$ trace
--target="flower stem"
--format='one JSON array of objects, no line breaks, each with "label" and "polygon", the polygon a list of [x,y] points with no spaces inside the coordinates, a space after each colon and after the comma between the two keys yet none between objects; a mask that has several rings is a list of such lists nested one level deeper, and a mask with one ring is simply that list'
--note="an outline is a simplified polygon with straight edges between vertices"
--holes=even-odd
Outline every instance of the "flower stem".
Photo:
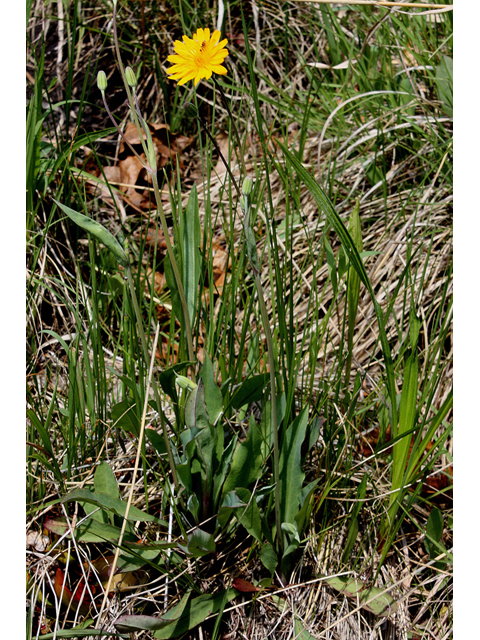
[{"label": "flower stem", "polygon": [[247,175],[245,163],[243,155],[241,153],[242,146],[240,142],[240,138],[238,132],[235,122],[235,120],[232,115],[226,96],[223,89],[214,76],[212,75],[214,83],[220,94],[223,103],[229,115],[230,121],[234,135],[236,139],[236,143],[235,152],[237,157],[237,161],[242,170],[243,175],[246,176]]},{"label": "flower stem", "polygon": [[[148,350],[145,335],[143,328],[143,320],[138,303],[130,265],[128,264],[125,270],[130,291],[133,306],[137,322],[137,326],[142,348],[145,363],[149,362]],[[158,413],[159,413],[163,436],[166,448],[173,480],[176,489],[178,490],[178,479],[173,454],[171,448],[160,398],[157,385],[153,377],[152,382],[152,386]]]},{"label": "flower stem", "polygon": [[275,372],[275,364],[272,335],[266,306],[264,293],[260,278],[256,248],[254,236],[250,226],[250,196],[253,186],[253,181],[249,178],[245,178],[242,189],[243,197],[240,201],[244,214],[244,227],[247,256],[253,271],[254,277],[266,339],[269,366],[271,397],[271,418],[273,438],[274,458],[275,512],[277,548],[279,557],[281,557],[283,548],[283,539],[281,529],[280,506],[279,453],[276,383]]},{"label": "flower stem", "polygon": [[258,272],[255,272],[255,281],[265,333],[270,373],[271,401],[271,415],[274,450],[274,466],[275,500],[276,535],[280,557],[282,553],[283,542],[281,529],[280,512],[279,470],[279,450],[278,431],[277,416],[276,393],[275,364],[273,353],[273,343],[271,330],[265,302],[263,289]]},{"label": "flower stem", "polygon": [[[193,342],[190,318],[181,277],[175,257],[172,245],[170,241],[166,219],[161,200],[157,174],[156,157],[147,123],[141,114],[135,90],[129,86],[121,58],[118,40],[116,14],[116,3],[114,3],[113,14],[113,29],[116,54],[118,63],[128,98],[131,111],[148,164],[145,164],[134,150],[134,153],[150,175],[152,180],[157,208],[160,218],[167,249],[182,307],[184,319],[184,326],[189,360],[193,362],[195,358],[193,348]],[[192,370],[191,375],[195,381],[195,375]]]},{"label": "flower stem", "polygon": [[[182,282],[181,277],[175,257],[172,245],[170,241],[166,219],[162,204],[158,182],[157,173],[152,173],[152,180],[157,207],[165,239],[167,251],[174,274],[178,292],[180,297],[183,313],[185,325],[185,334],[187,343],[188,357],[191,362],[195,361],[193,346],[192,332],[187,303]],[[193,371],[192,373],[193,381],[195,381],[195,376]]]}]

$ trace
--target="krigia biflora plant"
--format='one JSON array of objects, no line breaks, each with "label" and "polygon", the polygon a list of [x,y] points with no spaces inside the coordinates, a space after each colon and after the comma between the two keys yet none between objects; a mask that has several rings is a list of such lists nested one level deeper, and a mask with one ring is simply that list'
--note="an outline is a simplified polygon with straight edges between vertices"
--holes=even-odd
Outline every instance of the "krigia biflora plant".
[{"label": "krigia biflora plant", "polygon": [[[168,263],[165,270],[172,295],[172,307],[181,327],[181,340],[187,344],[186,361],[174,365],[161,373],[158,380],[164,393],[171,398],[175,424],[167,420],[149,354],[149,346],[133,277],[127,239],[121,244],[102,224],[56,200],[56,204],[74,222],[111,251],[124,275],[140,341],[139,360],[150,364],[149,380],[125,381],[130,393],[112,409],[116,427],[132,431],[138,438],[136,463],[132,483],[133,487],[140,457],[145,455],[145,432],[162,460],[166,454],[172,480],[171,487],[166,477],[163,489],[181,534],[174,543],[151,544],[137,550],[131,547],[133,531],[131,521],[155,522],[158,527],[167,526],[164,521],[142,513],[131,505],[132,493],[127,504],[120,499],[117,483],[104,462],[96,472],[94,489],[77,489],[63,498],[63,502],[76,501],[84,505],[88,526],[83,521],[76,530],[77,541],[115,540],[116,548],[97,625],[102,625],[106,599],[117,565],[124,571],[147,560],[154,567],[160,550],[169,549],[163,568],[180,563],[182,558],[171,547],[193,559],[208,555],[216,551],[215,537],[221,532],[227,534],[240,525],[260,544],[260,558],[272,577],[277,570],[281,585],[286,583],[310,514],[312,493],[318,479],[303,488],[302,445],[307,438],[309,449],[317,439],[320,426],[318,418],[309,425],[306,407],[291,423],[285,423],[285,395],[277,379],[278,365],[260,277],[260,270],[251,218],[254,181],[246,175],[241,188],[229,170],[243,211],[246,254],[251,265],[266,338],[269,373],[249,376],[226,401],[215,380],[213,367],[207,354],[197,379],[194,369],[196,362],[191,328],[195,320],[200,272],[198,249],[200,239],[199,208],[194,188],[171,245],[160,196],[155,151],[149,127],[141,112],[136,93],[137,80],[132,68],[123,69],[117,37],[116,8],[114,3],[113,32],[117,57],[128,99],[130,115],[137,128],[145,158],[130,145],[110,113],[106,96],[107,80],[104,72],[99,72],[97,82],[106,108],[116,129],[150,177],[167,247]],[[168,73],[180,83],[211,77],[212,73],[225,74],[226,70],[221,64],[228,53],[218,31],[199,28],[194,36],[175,43],[176,55],[169,57],[174,64]],[[238,593],[230,588],[220,596],[191,599],[194,593],[191,589],[165,619],[146,620],[124,617],[118,621],[118,630],[131,631],[135,628],[162,629],[163,638],[171,625],[179,632],[178,619],[190,598],[190,615],[182,624],[188,628],[201,618],[205,610],[223,606]],[[226,428],[222,419],[226,409],[239,409],[262,399],[268,377],[270,401],[264,403],[260,426],[251,415],[247,437],[241,441]],[[145,416],[151,384],[164,438],[159,438],[145,430]],[[68,536],[68,524],[62,519],[49,521],[50,530]],[[273,483],[265,484],[267,465],[273,449]],[[143,408],[140,422],[132,408],[140,402]],[[174,438],[167,431],[167,423],[171,426]]]},{"label": "krigia biflora plant", "polygon": [[[223,377],[220,388],[217,383],[221,364],[205,355],[202,368],[196,372],[196,347],[191,328],[200,324],[199,284],[202,274],[199,204],[195,187],[184,210],[180,206],[171,244],[159,191],[156,156],[149,127],[141,112],[136,93],[137,77],[131,68],[122,66],[116,28],[116,6],[114,2],[114,28],[115,48],[128,99],[130,117],[137,127],[143,154],[130,147],[150,178],[167,248],[165,271],[171,294],[172,312],[180,326],[179,361],[156,376],[152,371],[156,341],[150,342],[135,284],[128,241],[120,241],[94,220],[56,202],[69,217],[112,252],[128,285],[127,309],[135,319],[141,347],[137,354],[141,372],[150,364],[150,375],[123,377],[122,383],[127,387],[125,397],[111,409],[111,418],[117,428],[133,433],[138,442],[132,490],[140,458],[145,461],[145,434],[157,453],[163,476],[157,488],[170,515],[170,523],[135,508],[121,499],[118,484],[107,462],[101,463],[95,473],[94,489],[77,489],[62,500],[81,502],[86,515],[75,526],[75,542],[113,542],[116,549],[97,626],[103,625],[102,614],[116,566],[125,573],[147,562],[167,576],[163,589],[167,609],[167,582],[178,574],[182,600],[162,617],[122,616],[116,629],[127,632],[145,628],[155,632],[156,637],[176,637],[213,613],[219,622],[225,604],[238,593],[233,589],[201,595],[195,580],[183,574],[185,556],[203,577],[202,557],[212,558],[224,541],[241,527],[250,534],[270,577],[259,584],[266,587],[276,573],[280,586],[288,582],[310,519],[318,478],[304,486],[304,454],[317,441],[321,425],[319,417],[311,419],[305,406],[295,415],[296,365],[290,368],[282,364],[284,318],[269,320],[261,279],[263,263],[258,257],[254,231],[260,190],[245,170],[238,133],[221,85],[212,74],[226,75],[227,39],[221,40],[220,32],[201,29],[177,42],[168,75],[180,85],[212,78],[229,115],[242,173],[236,178],[218,147],[238,198],[231,208],[240,207],[243,217],[244,256],[249,262],[266,345],[268,372],[253,374],[236,387]],[[325,238],[332,287],[337,291],[345,274],[348,316],[344,386],[348,387],[353,357],[353,335],[361,284],[368,290],[374,305],[385,366],[387,392],[382,410],[393,428],[392,494],[382,529],[382,553],[384,558],[401,523],[406,499],[413,501],[418,492],[408,493],[408,485],[417,482],[431,467],[438,453],[428,453],[429,440],[449,410],[449,400],[427,425],[417,407],[418,321],[412,304],[409,335],[395,365],[385,327],[390,310],[381,310],[363,262],[365,258],[357,206],[353,210],[348,231],[326,194],[302,164],[300,154],[293,154],[280,142],[287,164],[277,163],[267,146],[247,34],[244,28],[251,87],[269,190],[268,167],[275,167],[287,186],[286,169],[291,170],[312,194],[343,246],[338,266]],[[232,433],[226,417],[231,410],[242,410],[254,401],[263,401],[260,422],[250,415],[244,438]],[[133,522],[148,522],[158,527],[162,541],[137,544]],[[363,475],[343,557],[353,548],[358,530],[357,517],[364,497],[367,477]],[[150,384],[156,401],[150,405],[159,413],[163,437],[144,426]],[[274,208],[270,206],[272,218],[266,220],[267,245],[271,252],[268,268],[276,275],[276,232],[272,224]],[[197,109],[185,102],[189,115],[195,116],[215,147],[215,139]],[[64,520],[51,520],[48,528],[64,537],[71,531]],[[106,75],[100,71],[97,81],[108,113]],[[275,303],[280,310],[288,307],[281,286],[277,286]],[[438,526],[432,537],[432,549],[439,548]],[[396,390],[399,373],[403,372],[401,399]],[[315,505],[325,500],[330,488],[324,488]],[[168,413],[158,385],[170,400]],[[351,591],[358,593],[358,584],[354,579]],[[311,349],[315,358],[320,348],[318,344]],[[163,469],[166,457],[170,470]],[[209,343],[205,352],[214,353]],[[115,129],[123,136],[112,116]]]}]

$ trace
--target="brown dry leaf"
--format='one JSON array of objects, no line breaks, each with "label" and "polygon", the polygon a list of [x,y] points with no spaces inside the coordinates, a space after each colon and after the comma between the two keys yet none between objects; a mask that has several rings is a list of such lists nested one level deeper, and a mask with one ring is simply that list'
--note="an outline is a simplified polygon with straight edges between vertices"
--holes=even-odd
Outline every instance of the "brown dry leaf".
[{"label": "brown dry leaf", "polygon": [[[105,201],[111,203],[112,201],[111,192],[108,186],[104,183],[100,183],[96,181],[88,180],[87,185],[89,189],[93,194],[95,196],[101,197]],[[121,173],[118,166],[106,166],[103,170],[107,181],[113,185],[119,184],[121,180]],[[104,180],[100,171],[97,176],[99,179]]]},{"label": "brown dry leaf", "polygon": [[232,587],[242,592],[246,593],[250,593],[262,591],[262,589],[243,579],[236,577],[232,583]]},{"label": "brown dry leaf", "polygon": [[[120,185],[120,191],[125,194],[126,203],[137,209],[149,209],[152,201],[152,196],[148,189],[151,183],[150,176],[144,167],[122,138],[120,146],[118,165],[113,167],[103,167],[107,180]],[[165,168],[169,162],[183,171],[184,167],[182,152],[191,142],[192,138],[180,135],[171,134],[167,125],[148,123],[155,151],[158,169]],[[135,149],[139,155],[146,163],[139,135],[135,124],[130,122],[125,129],[124,137]],[[89,190],[99,194],[105,201],[111,202],[111,195],[107,186],[99,186],[96,182],[88,180],[87,183]],[[101,178],[102,172],[93,165],[89,170],[94,175]]]},{"label": "brown dry leaf", "polygon": [[[224,132],[220,132],[216,137],[216,141],[221,152],[224,158],[228,161],[229,153],[229,136]],[[215,166],[214,172],[219,175],[225,174],[227,170],[223,161],[221,157],[220,157]],[[232,162],[234,163],[236,161],[234,153],[232,156]]]},{"label": "brown dry leaf", "polygon": [[50,540],[48,536],[43,535],[39,532],[34,531],[30,531],[26,537],[26,548],[33,547],[38,553],[44,553],[47,548],[50,544]]},{"label": "brown dry leaf", "polygon": [[227,271],[231,264],[228,254],[224,247],[214,240],[212,246],[212,261],[214,280],[216,290],[220,293],[224,285]]},{"label": "brown dry leaf", "polygon": [[153,279],[153,288],[156,294],[160,294],[164,287],[166,283],[166,278],[164,274],[160,272],[155,270],[151,267],[146,267],[142,272],[141,276],[141,280],[144,281],[146,292],[150,294],[152,282]]},{"label": "brown dry leaf", "polygon": [[[110,592],[127,590],[132,587],[141,582],[141,580],[139,572],[128,572],[124,573],[116,572],[113,577],[110,587]],[[108,583],[114,559],[114,555],[109,555],[104,557],[100,557],[96,559],[91,563],[97,572],[104,588],[106,588]],[[89,563],[85,562],[84,566],[88,571]]]},{"label": "brown dry leaf", "polygon": [[[156,243],[159,250],[166,251],[166,244],[165,237],[163,231],[161,227],[150,227],[147,231],[145,239],[145,243],[150,246],[154,246]],[[134,233],[134,236],[137,241],[140,241],[143,232],[139,231]],[[174,243],[173,232],[168,234],[172,245]]]},{"label": "brown dry leaf", "polygon": [[[55,592],[58,598],[61,598],[64,605],[72,607],[74,611],[79,610],[82,615],[87,615],[91,604],[91,599],[83,578],[81,578],[76,588],[73,592],[66,585],[64,574],[59,567],[56,571],[54,586]],[[95,587],[89,586],[93,594],[95,591]]]},{"label": "brown dry leaf", "polygon": [[118,162],[121,175],[120,183],[122,183],[120,190],[124,192],[131,202],[137,206],[141,206],[144,197],[143,193],[139,193],[135,187],[138,179],[141,173],[146,171],[140,162],[133,154]]},{"label": "brown dry leaf", "polygon": [[156,354],[156,358],[170,366],[178,362],[178,354],[179,348],[177,342],[173,346],[173,356],[172,351],[169,347],[168,340],[166,337],[161,337],[161,344],[157,347]]}]

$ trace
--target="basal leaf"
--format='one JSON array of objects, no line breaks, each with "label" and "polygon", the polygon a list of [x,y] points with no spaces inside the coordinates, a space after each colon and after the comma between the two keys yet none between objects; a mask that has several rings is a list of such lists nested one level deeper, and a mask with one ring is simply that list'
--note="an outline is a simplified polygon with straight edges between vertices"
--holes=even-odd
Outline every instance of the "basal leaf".
[{"label": "basal leaf", "polygon": [[397,611],[398,606],[392,597],[382,588],[368,587],[360,580],[353,578],[348,578],[346,575],[341,577],[334,577],[326,578],[325,581],[332,587],[344,595],[358,601],[361,607],[378,616],[391,615]]},{"label": "basal leaf", "polygon": [[102,461],[95,471],[94,480],[94,484],[96,492],[104,493],[116,499],[120,499],[120,494],[117,481],[110,466],[106,461]]},{"label": "basal leaf", "polygon": [[301,449],[305,436],[306,428],[308,420],[308,409],[306,406],[304,409],[294,421],[287,429],[284,435],[280,450],[279,463],[280,493],[280,518],[282,523],[292,523],[299,510],[299,497],[302,489],[305,476],[301,464]]},{"label": "basal leaf", "polygon": [[104,226],[92,219],[72,209],[53,199],[57,206],[78,225],[94,237],[112,251],[117,260],[122,266],[126,267],[128,263],[128,258],[124,250],[115,238]]},{"label": "basal leaf", "polygon": [[214,379],[212,363],[207,353],[205,357],[204,363],[199,375],[203,382],[205,397],[205,402],[210,424],[214,425],[223,411],[223,399],[220,388],[219,388]]},{"label": "basal leaf", "polygon": [[165,614],[164,619],[170,613],[176,617],[176,620],[162,629],[154,632],[153,637],[166,640],[172,638],[178,638],[185,633],[204,621],[208,616],[219,611],[222,605],[229,602],[237,596],[239,592],[234,589],[230,589],[225,592],[220,593],[216,595],[209,594],[205,594],[194,599],[188,602],[187,606],[184,606],[178,617],[177,606],[172,611]]},{"label": "basal leaf", "polygon": [[[74,501],[81,502],[87,502],[113,512],[121,517],[125,516],[127,503],[119,499],[114,498],[106,494],[91,491],[88,489],[75,489],[63,498],[62,502]],[[128,521],[156,522],[167,526],[165,522],[149,514],[143,512],[135,506],[131,505],[129,510]]]},{"label": "basal leaf", "polygon": [[263,396],[265,386],[268,382],[269,378],[269,374],[258,374],[246,379],[235,392],[232,397],[229,405],[235,409],[239,409],[243,406],[261,400]]}]

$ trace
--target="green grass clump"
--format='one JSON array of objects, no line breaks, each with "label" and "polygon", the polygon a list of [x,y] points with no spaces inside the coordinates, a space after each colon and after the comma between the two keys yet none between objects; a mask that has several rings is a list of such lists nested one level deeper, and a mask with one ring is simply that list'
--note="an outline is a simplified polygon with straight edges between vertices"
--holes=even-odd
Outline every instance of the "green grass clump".
[{"label": "green grass clump", "polygon": [[179,0],[173,3],[114,3],[114,17],[106,4],[66,2],[49,17],[34,3],[29,4],[27,140],[27,509],[30,550],[27,557],[28,637],[65,637],[72,628],[79,636],[113,632],[157,638],[196,637],[219,638],[233,629],[277,636],[321,637],[328,629],[343,638],[446,635],[452,624],[452,513],[452,12],[434,13],[359,6],[289,3],[229,3],[220,28],[228,40],[227,75],[178,87],[165,74],[174,41],[203,27],[215,28],[217,15],[207,2],[190,5]]}]

